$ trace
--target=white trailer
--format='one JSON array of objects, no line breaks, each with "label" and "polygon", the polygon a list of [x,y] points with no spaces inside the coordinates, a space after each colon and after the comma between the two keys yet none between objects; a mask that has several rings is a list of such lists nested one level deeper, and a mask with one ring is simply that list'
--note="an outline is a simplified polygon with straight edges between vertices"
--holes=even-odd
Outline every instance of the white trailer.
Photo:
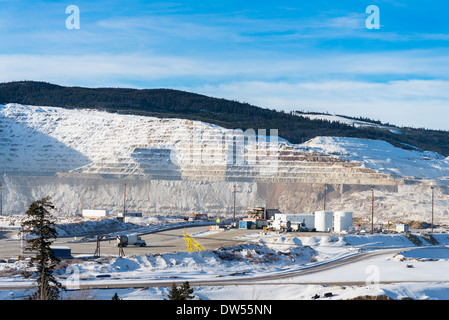
[{"label": "white trailer", "polygon": [[314,219],[315,219],[313,214],[288,214],[276,213],[272,222],[272,227],[274,230],[285,231],[301,231],[312,230],[314,227]]},{"label": "white trailer", "polygon": [[107,209],[99,210],[85,209],[82,211],[82,215],[83,217],[92,218],[98,218],[105,217],[109,215],[109,211]]},{"label": "white trailer", "polygon": [[117,246],[120,246],[125,247],[129,245],[133,245],[143,247],[147,246],[145,240],[141,239],[141,237],[137,235],[131,234],[129,235],[125,235],[117,236]]}]

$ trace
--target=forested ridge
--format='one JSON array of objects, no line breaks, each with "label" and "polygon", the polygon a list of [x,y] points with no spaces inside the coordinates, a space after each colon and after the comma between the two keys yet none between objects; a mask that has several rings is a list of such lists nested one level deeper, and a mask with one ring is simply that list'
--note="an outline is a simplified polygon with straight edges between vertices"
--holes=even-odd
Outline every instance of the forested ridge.
[{"label": "forested ridge", "polygon": [[[399,127],[402,134],[395,133],[377,128],[358,128],[343,123],[309,119],[289,113],[254,106],[247,103],[211,97],[194,93],[169,89],[141,89],[66,87],[44,82],[28,81],[0,83],[0,104],[17,103],[26,105],[49,106],[69,108],[83,108],[96,109],[111,112],[161,117],[169,117],[203,121],[234,129],[268,129],[278,129],[279,136],[293,143],[300,143],[317,136],[327,136],[352,137],[383,140],[402,148],[410,148],[410,145],[418,148],[437,152],[445,156],[449,156],[449,131]],[[362,119],[366,121],[381,124],[379,120]]]}]

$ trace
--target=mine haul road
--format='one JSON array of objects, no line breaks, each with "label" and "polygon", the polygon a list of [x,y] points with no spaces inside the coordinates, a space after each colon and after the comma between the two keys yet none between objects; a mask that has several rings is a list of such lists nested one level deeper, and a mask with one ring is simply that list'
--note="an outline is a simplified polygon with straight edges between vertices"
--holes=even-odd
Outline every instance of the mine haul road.
[{"label": "mine haul road", "polygon": [[[275,280],[285,279],[319,273],[335,268],[342,267],[364,260],[368,260],[381,255],[391,255],[412,248],[396,248],[392,249],[379,249],[375,251],[369,252],[358,253],[354,255],[336,260],[314,265],[297,270],[282,272],[275,274],[263,275],[252,277],[247,277],[240,275],[236,278],[230,279],[191,280],[187,280],[191,286],[216,286],[239,285],[277,285],[281,284],[326,285],[365,285],[366,282],[355,281],[351,282],[346,281],[342,282],[312,282],[295,280],[291,282],[286,281],[281,283]],[[81,282],[80,289],[123,288],[169,287],[174,284],[179,285],[186,281],[186,279],[180,280],[173,279],[169,280],[143,280],[137,278],[128,282],[123,280],[107,280],[103,284],[99,281],[90,284]],[[390,280],[384,282],[380,281],[379,283],[395,283]]]}]

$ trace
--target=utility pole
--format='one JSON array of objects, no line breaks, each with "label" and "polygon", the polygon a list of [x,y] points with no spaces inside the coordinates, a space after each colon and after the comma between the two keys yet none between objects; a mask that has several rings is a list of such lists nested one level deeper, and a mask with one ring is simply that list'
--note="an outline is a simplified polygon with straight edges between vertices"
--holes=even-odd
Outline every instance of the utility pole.
[{"label": "utility pole", "polygon": [[0,216],[4,215],[3,214],[2,207],[2,184],[0,180]]},{"label": "utility pole", "polygon": [[236,207],[236,193],[239,192],[243,192],[240,190],[241,191],[237,191],[236,182],[234,182],[233,193],[233,225],[235,225],[235,221],[236,217],[235,219]]},{"label": "utility pole", "polygon": [[372,193],[372,197],[371,212],[371,229],[370,234],[373,234],[373,224],[374,208],[374,186],[372,186],[371,189]]},{"label": "utility pole", "polygon": [[124,196],[123,211],[123,219],[125,219],[126,207],[126,179],[124,182]]},{"label": "utility pole", "polygon": [[234,189],[233,194],[234,192],[233,199],[233,224],[235,224],[235,211],[236,207],[235,209],[236,205],[236,184],[234,181]]},{"label": "utility pole", "polygon": [[432,209],[431,224],[431,233],[433,233],[433,225],[434,209],[434,186],[431,186],[432,194]]},{"label": "utility pole", "polygon": [[326,207],[327,195],[327,185],[325,182],[324,187],[324,197],[323,201],[324,199],[323,211],[326,211]]},{"label": "utility pole", "polygon": [[25,249],[25,237],[24,233],[21,233],[20,238],[21,236],[21,256],[24,257]]},{"label": "utility pole", "polygon": [[264,211],[263,219],[268,219],[266,218],[267,216],[267,200],[265,200],[265,204]]}]

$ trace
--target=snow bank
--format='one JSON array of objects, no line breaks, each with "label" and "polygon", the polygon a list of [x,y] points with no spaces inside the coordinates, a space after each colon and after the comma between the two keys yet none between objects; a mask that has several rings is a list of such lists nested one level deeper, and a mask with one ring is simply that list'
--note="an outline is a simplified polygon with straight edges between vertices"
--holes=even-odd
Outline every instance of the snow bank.
[{"label": "snow bank", "polygon": [[77,222],[62,223],[58,223],[57,226],[58,237],[64,237],[83,236],[90,235],[107,234],[127,230],[135,229],[142,227],[136,224],[122,222],[116,219],[102,219],[97,221],[82,220]]}]

